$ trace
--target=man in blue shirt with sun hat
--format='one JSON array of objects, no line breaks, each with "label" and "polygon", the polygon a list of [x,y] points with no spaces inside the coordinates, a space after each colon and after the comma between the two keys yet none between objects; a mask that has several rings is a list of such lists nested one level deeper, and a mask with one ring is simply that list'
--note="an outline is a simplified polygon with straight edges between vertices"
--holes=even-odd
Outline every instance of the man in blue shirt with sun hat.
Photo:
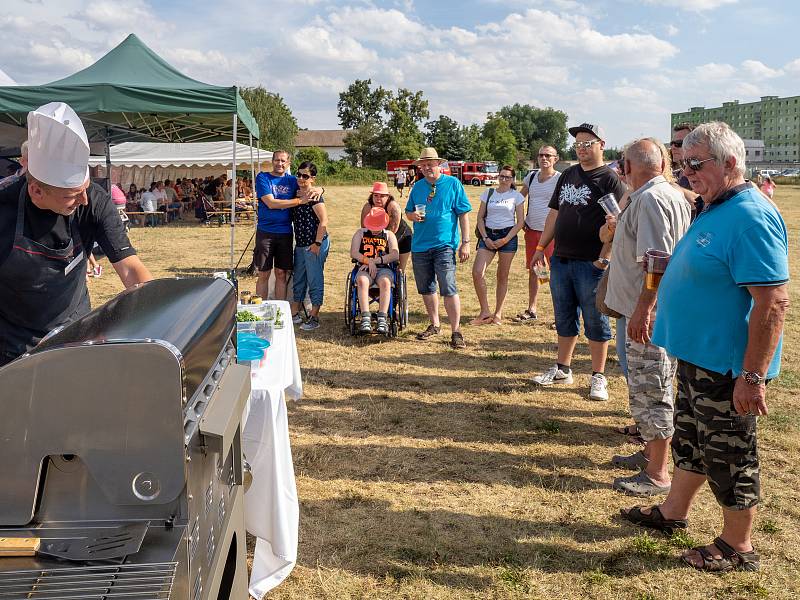
[{"label": "man in blue shirt with sun hat", "polygon": [[469,224],[468,214],[472,208],[460,180],[441,173],[442,162],[434,148],[425,148],[415,163],[423,175],[423,179],[417,181],[412,189],[405,209],[407,218],[414,223],[414,236],[412,240],[412,260],[417,289],[422,296],[431,323],[426,330],[417,335],[417,339],[424,340],[440,333],[437,286],[443,299],[451,329],[451,347],[458,349],[466,347],[460,329],[460,303],[456,283],[456,252],[461,263],[467,261],[470,255]]}]

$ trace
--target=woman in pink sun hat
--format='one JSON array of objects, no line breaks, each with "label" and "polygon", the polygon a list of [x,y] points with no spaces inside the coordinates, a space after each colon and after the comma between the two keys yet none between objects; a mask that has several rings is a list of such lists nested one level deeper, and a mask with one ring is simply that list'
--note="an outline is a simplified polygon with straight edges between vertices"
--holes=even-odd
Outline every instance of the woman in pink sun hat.
[{"label": "woman in pink sun hat", "polygon": [[372,323],[369,305],[369,287],[375,283],[379,289],[379,307],[376,317],[376,332],[385,335],[389,330],[388,312],[391,289],[394,282],[394,271],[388,266],[399,259],[398,243],[394,233],[389,229],[390,217],[382,207],[373,207],[363,218],[364,227],[357,230],[351,241],[351,257],[362,265],[356,277],[357,294],[361,315],[360,333],[367,334],[372,332]]},{"label": "woman in pink sun hat", "polygon": [[387,229],[394,233],[398,243],[399,255],[399,270],[404,271],[410,257],[413,233],[411,228],[402,217],[402,211],[400,205],[390,193],[387,184],[383,182],[375,182],[368,198],[361,211],[361,223],[365,226],[364,219],[373,207],[383,208],[389,216],[389,222]]}]

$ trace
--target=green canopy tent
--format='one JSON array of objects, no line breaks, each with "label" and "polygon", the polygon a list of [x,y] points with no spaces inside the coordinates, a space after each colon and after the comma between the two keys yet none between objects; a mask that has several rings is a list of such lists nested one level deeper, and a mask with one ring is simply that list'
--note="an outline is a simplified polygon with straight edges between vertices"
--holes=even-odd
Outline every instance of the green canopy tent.
[{"label": "green canopy tent", "polygon": [[[104,144],[107,158],[107,173],[110,173],[110,146],[121,142],[138,141],[171,142],[175,143],[232,140],[232,163],[236,164],[236,140],[252,146],[252,137],[259,137],[258,126],[236,87],[213,86],[187,77],[170,65],[149,48],[134,34],[130,34],[125,40],[92,65],[66,78],[41,86],[0,86],[0,122],[25,128],[27,113],[46,103],[57,101],[66,102],[79,114],[92,144]],[[231,268],[233,264],[235,205],[231,204]]]}]

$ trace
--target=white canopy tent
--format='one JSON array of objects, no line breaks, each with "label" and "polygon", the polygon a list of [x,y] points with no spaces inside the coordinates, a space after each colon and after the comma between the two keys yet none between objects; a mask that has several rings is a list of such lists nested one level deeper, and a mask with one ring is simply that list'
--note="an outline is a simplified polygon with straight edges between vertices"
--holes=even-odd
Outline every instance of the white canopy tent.
[{"label": "white canopy tent", "polygon": [[[114,146],[111,158],[112,171],[111,176],[112,182],[118,184],[126,192],[132,182],[139,187],[146,187],[153,181],[169,179],[173,181],[179,178],[203,178],[207,176],[218,176],[233,166],[231,147],[231,142],[176,143],[128,142]],[[236,169],[246,169],[257,173],[260,162],[271,160],[271,152],[263,151],[238,142],[235,154]],[[89,167],[98,167],[97,176],[105,177],[106,156],[90,156]]]}]

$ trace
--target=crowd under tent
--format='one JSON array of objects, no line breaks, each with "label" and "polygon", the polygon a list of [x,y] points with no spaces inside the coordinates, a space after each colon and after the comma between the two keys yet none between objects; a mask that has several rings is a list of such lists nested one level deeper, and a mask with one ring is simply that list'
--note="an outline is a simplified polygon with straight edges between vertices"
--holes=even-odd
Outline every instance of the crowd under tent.
[{"label": "crowd under tent", "polygon": [[[127,142],[113,147],[111,158],[111,181],[127,191],[132,182],[139,188],[148,186],[152,181],[175,180],[179,178],[203,178],[207,176],[218,176],[233,168],[230,142],[175,143]],[[271,152],[259,150],[243,144],[238,144],[236,152],[236,170],[259,171],[259,157],[262,162],[271,160]],[[91,156],[89,161],[90,167],[99,169],[93,175],[105,178],[106,156]]]}]

